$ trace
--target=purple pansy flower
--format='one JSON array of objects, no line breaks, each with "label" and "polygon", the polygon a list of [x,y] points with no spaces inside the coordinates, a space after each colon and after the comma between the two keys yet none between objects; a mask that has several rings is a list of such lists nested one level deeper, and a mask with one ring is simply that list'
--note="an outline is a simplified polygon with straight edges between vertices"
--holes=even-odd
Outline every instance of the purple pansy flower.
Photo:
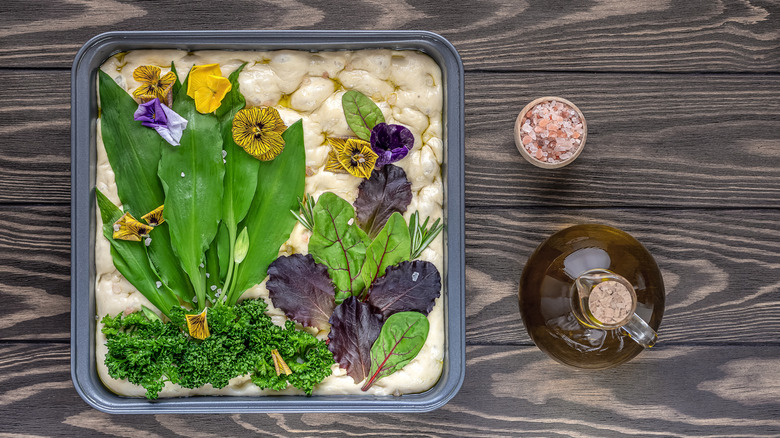
[{"label": "purple pansy flower", "polygon": [[162,138],[172,145],[178,146],[183,132],[187,125],[187,120],[182,117],[165,105],[160,102],[157,97],[147,102],[140,104],[134,115],[135,121],[141,121],[143,126],[149,127],[155,129]]},{"label": "purple pansy flower", "polygon": [[385,165],[399,161],[406,156],[414,144],[414,137],[409,129],[401,125],[394,124],[378,123],[372,130],[370,140],[372,149],[378,156],[376,164],[376,168],[380,168]]}]

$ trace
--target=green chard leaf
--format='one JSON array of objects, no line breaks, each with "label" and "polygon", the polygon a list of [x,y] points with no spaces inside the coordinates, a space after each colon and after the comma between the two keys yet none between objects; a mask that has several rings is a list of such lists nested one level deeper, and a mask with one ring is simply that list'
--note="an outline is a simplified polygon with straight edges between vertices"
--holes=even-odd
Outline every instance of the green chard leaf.
[{"label": "green chard leaf", "polygon": [[429,330],[429,323],[425,315],[417,312],[401,312],[390,316],[385,322],[378,338],[371,348],[371,367],[367,383],[361,389],[367,391],[373,384],[377,380],[390,375],[402,368],[414,359],[422,348],[427,338]]},{"label": "green chard leaf", "polygon": [[169,311],[174,306],[178,306],[179,302],[173,291],[163,284],[159,289],[157,286],[158,276],[150,262],[143,242],[126,241],[113,239],[113,225],[124,213],[106,197],[103,193],[96,189],[97,204],[100,211],[103,224],[103,234],[109,241],[111,245],[111,253],[114,264],[118,271],[156,307],[166,315],[170,315]]},{"label": "green chard leaf", "polygon": [[178,94],[182,86],[182,84],[180,80],[180,77],[175,67],[175,65],[173,61],[171,63],[171,71],[176,75],[176,79],[172,87],[172,93],[174,97]]},{"label": "green chard leaf", "polygon": [[355,213],[353,207],[345,200],[330,192],[326,192],[320,196],[313,210],[314,226],[308,249],[317,262],[327,265],[329,273],[337,289],[335,302],[339,304],[350,296],[357,296],[362,292],[366,285],[361,274],[365,259],[368,239],[365,233],[355,225]]},{"label": "green chard leaf", "polygon": [[342,98],[342,105],[344,114],[348,125],[358,138],[366,141],[370,141],[371,131],[375,125],[385,122],[384,116],[378,106],[368,97],[356,90],[350,90],[345,93]]},{"label": "green chard leaf", "polygon": [[189,121],[183,133],[180,146],[163,148],[158,173],[166,194],[164,216],[170,228],[173,248],[179,258],[182,267],[189,277],[195,289],[199,309],[204,309],[206,293],[204,262],[204,253],[215,236],[221,219],[221,202],[223,190],[224,166],[222,162],[222,139],[218,129],[217,118],[212,114],[200,114],[195,108],[194,101],[186,94],[187,80],[185,80],[174,100],[173,110]]},{"label": "green chard leaf", "polygon": [[298,207],[298,199],[303,197],[305,174],[305,153],[302,121],[300,120],[290,126],[282,135],[285,142],[284,150],[274,160],[260,163],[256,191],[248,212],[243,221],[239,224],[239,228],[247,227],[249,242],[246,258],[249,262],[242,263],[236,266],[235,282],[231,287],[228,304],[234,304],[245,290],[261,282],[265,278],[268,266],[276,259],[281,245],[288,240],[296,221],[289,211]]},{"label": "green chard leaf", "polygon": [[[162,185],[157,175],[157,171],[163,148],[168,147],[166,142],[152,129],[142,126],[140,122],[134,120],[133,115],[138,106],[135,100],[106,74],[99,70],[99,90],[101,106],[101,132],[109,162],[114,170],[119,197],[125,209],[136,217],[141,217],[163,204],[165,197]],[[161,281],[177,293],[184,301],[190,301],[194,294],[190,282],[181,268],[178,260],[172,248],[168,225],[164,223],[155,228],[149,248],[149,256],[160,274]]]},{"label": "green chard leaf", "polygon": [[406,223],[401,214],[394,212],[386,223],[382,230],[368,247],[366,251],[366,258],[361,273],[364,284],[368,287],[373,283],[375,279],[384,275],[387,267],[394,265],[409,259],[411,244],[409,230]]}]

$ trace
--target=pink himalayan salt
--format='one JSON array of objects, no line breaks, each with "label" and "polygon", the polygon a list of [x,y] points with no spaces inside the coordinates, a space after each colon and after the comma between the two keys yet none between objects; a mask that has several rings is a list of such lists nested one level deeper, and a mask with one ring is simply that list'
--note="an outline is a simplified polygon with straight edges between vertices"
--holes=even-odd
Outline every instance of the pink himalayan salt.
[{"label": "pink himalayan salt", "polygon": [[537,104],[524,115],[522,127],[522,143],[529,154],[540,161],[551,163],[557,163],[565,161],[573,156],[581,145],[581,137],[583,133],[583,122],[575,110],[565,103],[553,100]]}]

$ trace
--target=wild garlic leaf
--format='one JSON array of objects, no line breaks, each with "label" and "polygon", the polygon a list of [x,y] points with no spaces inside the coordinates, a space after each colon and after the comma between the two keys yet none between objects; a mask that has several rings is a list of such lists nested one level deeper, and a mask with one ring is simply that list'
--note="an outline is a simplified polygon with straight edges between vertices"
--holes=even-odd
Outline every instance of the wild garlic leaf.
[{"label": "wild garlic leaf", "polygon": [[427,261],[416,260],[402,262],[397,265],[388,267],[384,276],[377,279],[369,290],[367,301],[378,309],[385,319],[395,313],[407,311],[415,311],[426,315],[432,310],[436,298],[440,297],[441,289],[441,277],[435,265]]},{"label": "wild garlic leaf", "polygon": [[342,97],[342,105],[344,114],[348,125],[357,137],[365,141],[370,141],[371,133],[374,126],[385,121],[383,114],[377,105],[368,97],[356,90],[349,90]]},{"label": "wild garlic leaf", "polygon": [[244,220],[239,224],[239,228],[246,226],[248,231],[249,243],[246,261],[236,267],[235,280],[228,304],[234,304],[243,292],[265,279],[267,267],[277,258],[280,246],[288,240],[297,220],[288,211],[298,207],[298,199],[304,195],[305,163],[305,155],[302,120],[300,120],[290,126],[282,135],[285,141],[285,148],[274,160],[260,163],[257,187],[251,204]]},{"label": "wild garlic leaf", "polygon": [[[157,173],[162,151],[170,146],[152,129],[142,126],[140,122],[135,121],[133,115],[138,107],[137,102],[106,73],[99,71],[99,90],[101,106],[101,133],[109,162],[114,169],[119,197],[125,210],[138,218],[164,204],[165,194]],[[191,300],[194,293],[189,280],[183,271],[172,247],[169,226],[164,222],[154,230],[148,253],[163,282],[168,285],[185,301]]]},{"label": "wild garlic leaf", "polygon": [[166,315],[170,316],[170,309],[174,306],[178,306],[179,302],[173,291],[166,286],[157,287],[158,275],[150,263],[145,247],[142,242],[136,242],[113,239],[113,225],[124,213],[106,197],[103,193],[96,189],[97,204],[100,211],[103,224],[103,234],[108,240],[111,246],[111,253],[114,265],[121,274],[158,309]]},{"label": "wild garlic leaf", "polygon": [[197,111],[193,99],[186,94],[188,77],[174,99],[173,110],[190,122],[180,141],[180,146],[163,148],[158,174],[165,190],[165,218],[170,227],[172,245],[179,258],[182,267],[189,277],[196,292],[198,309],[204,309],[206,296],[205,271],[201,267],[204,262],[204,253],[216,235],[221,218],[221,202],[223,191],[224,166],[222,162],[222,140],[214,114],[202,114]]},{"label": "wild garlic leaf", "polygon": [[284,311],[286,316],[305,326],[315,327],[321,330],[328,328],[328,321],[335,307],[334,294],[334,286],[329,276],[325,265],[317,264],[311,255],[294,254],[290,256],[282,256],[278,258],[268,267],[269,280],[265,283],[274,306]]},{"label": "wild garlic leaf", "polygon": [[376,278],[385,275],[385,271],[388,267],[409,259],[411,243],[409,232],[407,225],[402,215],[396,212],[389,219],[382,230],[367,248],[365,261],[362,270],[362,275],[364,283],[368,287],[374,282]]},{"label": "wild garlic leaf", "polygon": [[328,338],[328,347],[337,362],[357,384],[368,376],[371,365],[371,348],[380,333],[382,322],[381,316],[367,303],[360,302],[356,297],[350,297],[335,308],[330,319],[331,328]]},{"label": "wild garlic leaf", "polygon": [[330,192],[326,192],[320,196],[313,210],[314,227],[309,243],[308,251],[317,262],[328,266],[329,273],[337,289],[336,302],[340,303],[348,296],[360,294],[365,286],[361,273],[365,258],[367,245],[365,234],[355,224],[355,215],[353,207],[345,200]]},{"label": "wild garlic leaf", "polygon": [[359,194],[354,204],[359,225],[372,239],[378,234],[392,214],[396,212],[403,214],[412,200],[411,185],[403,169],[397,166],[390,164],[384,166],[380,169],[374,171],[369,179],[362,182],[359,187]]},{"label": "wild garlic leaf", "polygon": [[371,367],[369,373],[369,379],[362,389],[364,391],[368,390],[373,384],[377,380],[390,375],[402,368],[414,359],[422,348],[427,338],[429,330],[429,323],[425,315],[417,312],[402,312],[393,315],[385,321],[378,338],[371,348]]}]

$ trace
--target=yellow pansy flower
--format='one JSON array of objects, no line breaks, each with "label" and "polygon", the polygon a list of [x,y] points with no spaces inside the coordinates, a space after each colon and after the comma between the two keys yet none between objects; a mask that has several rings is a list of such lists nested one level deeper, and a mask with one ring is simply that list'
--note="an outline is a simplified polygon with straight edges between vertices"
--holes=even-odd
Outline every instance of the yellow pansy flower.
[{"label": "yellow pansy flower", "polygon": [[230,81],[222,75],[219,64],[202,65],[193,66],[188,77],[187,95],[194,99],[197,112],[204,114],[215,112],[219,107],[224,97],[232,88]]},{"label": "yellow pansy flower", "polygon": [[142,217],[151,227],[155,227],[165,222],[163,215],[164,204],[143,216]]},{"label": "yellow pansy flower", "polygon": [[138,221],[128,212],[127,212],[113,224],[113,239],[133,241],[141,241],[143,237],[146,237],[154,228]]},{"label": "yellow pansy flower", "polygon": [[328,141],[332,148],[330,152],[326,163],[325,170],[336,172],[347,172],[354,176],[369,179],[379,156],[372,149],[370,143],[359,139],[351,138],[328,138]]},{"label": "yellow pansy flower", "polygon": [[189,333],[191,337],[202,340],[210,336],[207,320],[207,307],[199,314],[189,315],[191,314],[185,315]]},{"label": "yellow pansy flower", "polygon": [[133,96],[145,102],[157,98],[162,102],[166,102],[170,103],[170,95],[172,87],[176,80],[176,76],[173,72],[169,72],[160,78],[161,68],[149,65],[144,65],[136,68],[133,72],[133,78],[142,84],[133,92]]},{"label": "yellow pansy flower", "polygon": [[287,129],[276,109],[271,107],[263,108],[254,107],[239,110],[234,117],[232,127],[232,133],[235,143],[240,146],[249,154],[261,161],[270,161],[281,153],[285,144],[281,134]]},{"label": "yellow pansy flower", "polygon": [[286,375],[292,374],[292,371],[283,359],[281,355],[277,349],[272,349],[271,353],[274,366],[277,377],[283,373]]}]

